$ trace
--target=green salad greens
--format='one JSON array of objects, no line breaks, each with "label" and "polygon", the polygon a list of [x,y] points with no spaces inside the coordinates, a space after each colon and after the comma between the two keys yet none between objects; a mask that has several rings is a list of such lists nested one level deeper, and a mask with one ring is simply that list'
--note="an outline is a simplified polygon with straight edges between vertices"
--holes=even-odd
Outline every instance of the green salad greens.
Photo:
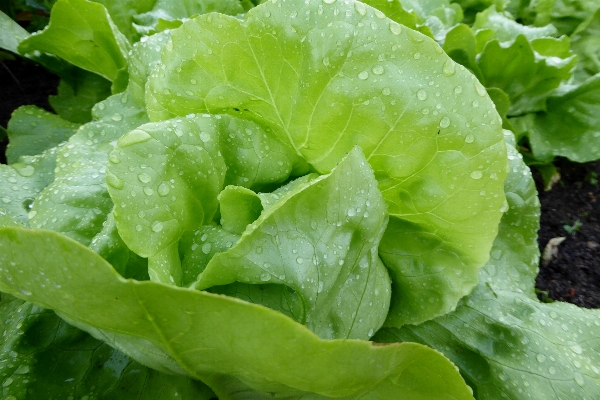
[{"label": "green salad greens", "polygon": [[578,162],[598,158],[599,79],[598,16],[570,4],[475,1],[349,0],[247,0],[111,1],[59,0],[38,5],[52,9],[47,27],[31,34],[0,12],[0,47],[45,66],[62,78],[57,94],[49,100],[56,114],[28,105],[15,110],[8,126],[7,165],[0,165],[0,393],[2,399],[407,399],[595,399],[600,397],[600,313],[566,304],[540,304],[533,290],[539,255],[536,240],[540,208],[527,162],[550,168],[554,156],[567,156]]}]

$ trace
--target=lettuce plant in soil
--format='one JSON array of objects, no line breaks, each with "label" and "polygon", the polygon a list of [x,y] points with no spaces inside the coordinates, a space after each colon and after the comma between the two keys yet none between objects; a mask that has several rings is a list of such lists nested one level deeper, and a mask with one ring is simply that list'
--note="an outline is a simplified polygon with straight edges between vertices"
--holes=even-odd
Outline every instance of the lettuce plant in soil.
[{"label": "lettuce plant in soil", "polygon": [[[3,326],[0,368],[2,398],[211,399],[328,399],[457,399],[598,398],[600,394],[600,314],[567,304],[540,304],[533,290],[539,256],[536,241],[540,207],[529,170],[518,150],[506,111],[524,115],[535,127],[551,122],[538,112],[553,88],[535,82],[515,92],[497,72],[497,53],[509,58],[513,47],[533,47],[547,55],[565,39],[545,40],[539,27],[511,36],[494,7],[479,15],[472,27],[460,23],[463,8],[440,1],[437,7],[408,8],[407,3],[342,0],[305,1],[271,0],[255,7],[250,1],[125,3],[58,0],[46,29],[31,35],[1,14],[1,47],[41,62],[63,78],[53,102],[58,115],[31,106],[17,109],[9,124],[8,165],[0,165],[0,310]],[[480,64],[466,68],[448,56],[438,42],[450,46],[452,34],[475,35],[485,37],[481,55],[464,53]],[[593,86],[594,78],[547,101],[547,113]],[[535,75],[546,68],[556,75],[569,74],[575,59],[568,54],[561,61],[532,67]],[[499,104],[510,104],[501,117],[492,98]]]}]

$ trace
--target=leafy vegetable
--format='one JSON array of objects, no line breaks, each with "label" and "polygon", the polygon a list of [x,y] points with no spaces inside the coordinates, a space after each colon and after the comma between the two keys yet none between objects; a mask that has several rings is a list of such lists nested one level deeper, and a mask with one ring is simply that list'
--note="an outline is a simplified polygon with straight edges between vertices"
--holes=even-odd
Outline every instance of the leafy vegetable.
[{"label": "leafy vegetable", "polygon": [[[31,36],[1,15],[0,47],[22,53],[62,74],[59,94],[50,100],[58,116],[32,107],[18,108],[9,124],[8,164],[0,167],[0,315],[6,322],[0,365],[4,397],[15,398],[86,396],[102,398],[301,399],[482,399],[535,397],[598,398],[597,313],[559,304],[540,304],[532,293],[538,255],[535,235],[540,211],[531,177],[515,147],[513,131],[538,162],[550,163],[555,155],[593,158],[595,106],[593,18],[575,30],[573,46],[550,25],[531,27],[515,22],[507,11],[540,25],[553,21],[548,4],[462,2],[463,7],[447,1],[272,0],[258,6],[249,1],[135,2],[57,0],[46,29]],[[587,57],[574,73],[577,54]]]}]

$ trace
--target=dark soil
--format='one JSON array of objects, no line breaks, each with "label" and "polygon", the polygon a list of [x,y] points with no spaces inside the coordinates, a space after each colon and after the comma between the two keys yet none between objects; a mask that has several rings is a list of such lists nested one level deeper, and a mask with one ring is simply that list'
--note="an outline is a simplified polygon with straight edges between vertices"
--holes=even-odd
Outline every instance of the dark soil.
[{"label": "dark soil", "polygon": [[[550,239],[557,237],[567,237],[558,249],[558,255],[545,267],[541,267],[537,282],[540,299],[546,301],[551,299],[573,303],[586,308],[600,308],[600,210],[596,201],[600,194],[600,161],[584,164],[577,164],[564,160],[558,160],[557,165],[563,178],[549,192],[545,192],[539,174],[534,173],[542,207],[541,227],[538,241],[541,252]],[[51,94],[55,94],[58,83],[58,77],[33,63],[21,59],[13,61],[3,61],[0,65],[0,86],[3,90],[0,100],[0,125],[5,127],[13,110],[22,105],[33,104],[51,111],[47,98]],[[0,162],[5,163],[4,152],[6,142],[0,142]]]},{"label": "dark soil", "polygon": [[587,308],[600,308],[600,186],[598,180],[600,176],[600,161],[580,165],[560,158],[556,163],[562,178],[550,191],[544,192],[540,175],[534,173],[542,207],[541,221],[538,242],[542,252],[550,239],[557,237],[567,238],[558,246],[558,255],[546,267],[541,267],[536,282],[537,288],[541,291],[538,295],[542,300],[547,297],[557,300],[569,302]]}]

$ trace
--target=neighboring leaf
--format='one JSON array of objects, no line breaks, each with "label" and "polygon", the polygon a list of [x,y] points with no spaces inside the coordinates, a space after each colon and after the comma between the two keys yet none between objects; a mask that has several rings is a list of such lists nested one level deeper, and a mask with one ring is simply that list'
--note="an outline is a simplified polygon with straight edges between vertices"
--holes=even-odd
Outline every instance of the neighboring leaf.
[{"label": "neighboring leaf", "polygon": [[86,70],[96,73],[112,82],[114,91],[122,91],[126,82],[127,70],[126,56],[131,47],[126,39],[115,26],[103,5],[83,0],[59,0],[53,7],[49,24],[43,31],[33,34],[19,44],[19,52],[23,54],[31,53],[36,50],[56,55]]},{"label": "neighboring leaf", "polygon": [[[244,21],[219,14],[204,15],[187,22],[173,32],[172,45],[166,46],[162,55],[163,64],[154,71],[147,86],[146,99],[150,119],[159,120],[196,112],[229,113],[253,120],[299,154],[319,173],[327,174],[355,144],[361,147],[374,171],[392,218],[410,228],[401,237],[393,236],[387,241],[390,253],[404,254],[406,262],[422,265],[426,271],[422,276],[434,275],[461,288],[452,302],[434,303],[424,313],[420,302],[392,309],[407,323],[415,323],[449,311],[454,307],[458,298],[468,293],[476,282],[478,269],[487,259],[501,213],[506,160],[500,120],[485,90],[475,78],[445,55],[437,43],[384,17],[381,13],[359,2],[310,3],[304,4],[280,0],[276,3],[268,2],[249,11]],[[437,244],[429,239],[434,235],[444,242],[447,250],[434,260],[421,258],[435,249],[426,246],[426,252],[418,243]],[[426,278],[415,290],[429,291]],[[434,274],[443,266],[449,275]]]},{"label": "neighboring leaf", "polygon": [[10,165],[0,164],[0,210],[4,210],[8,216],[17,221],[25,226],[29,226],[29,218],[35,216],[35,211],[32,211],[32,204],[40,192],[46,187],[53,182],[58,148],[53,148],[43,152],[42,154],[34,156],[22,156],[19,161]]},{"label": "neighboring leaf", "polygon": [[600,5],[595,13],[578,27],[571,37],[571,46],[574,52],[578,55],[579,59],[575,72],[575,79],[580,82],[600,72]]},{"label": "neighboring leaf", "polygon": [[4,361],[0,370],[0,379],[3,383],[1,392],[5,399],[49,399],[84,398],[88,397],[115,400],[128,400],[132,399],[145,400],[173,398],[208,400],[215,396],[203,383],[186,377],[163,374],[139,364],[106,344],[67,324],[51,311],[43,309],[3,293],[0,299],[0,318],[3,322],[3,334],[0,338],[0,359]]},{"label": "neighboring leaf", "polygon": [[17,48],[20,42],[29,36],[29,33],[24,29],[16,22],[12,20],[9,16],[0,11],[0,48],[7,50],[13,53],[19,54]]},{"label": "neighboring leaf", "polygon": [[152,9],[157,0],[94,0],[94,2],[104,5],[110,15],[112,20],[119,30],[121,32],[127,37],[130,42],[135,42],[139,40],[139,35],[136,31],[133,25],[134,17],[135,15],[146,12]]},{"label": "neighboring leaf", "polygon": [[151,282],[138,282],[121,278],[102,258],[79,243],[53,232],[2,227],[0,236],[0,290],[58,311],[81,326],[92,325],[91,331],[99,329],[117,333],[113,338],[128,337],[141,343],[151,344],[162,353],[135,353],[161,365],[169,364],[175,360],[192,376],[208,382],[217,395],[226,390],[227,383],[238,381],[258,392],[270,392],[280,396],[298,396],[306,392],[335,397],[348,396],[363,398],[396,399],[399,392],[411,399],[434,400],[445,398],[460,400],[473,398],[454,366],[436,351],[418,344],[406,343],[377,346],[365,341],[319,339],[307,329],[278,312],[233,298]]},{"label": "neighboring leaf", "polygon": [[58,94],[49,96],[49,102],[53,109],[63,118],[69,121],[82,124],[91,121],[92,117],[91,110],[94,105],[110,96],[110,82],[98,75],[81,69],[75,69],[69,81],[61,80],[58,87]]},{"label": "neighboring leaf", "polygon": [[[368,339],[384,322],[389,305],[391,289],[389,276],[377,253],[380,239],[386,227],[387,219],[386,206],[372,172],[360,150],[355,147],[329,175],[317,178],[287,194],[269,208],[245,231],[237,244],[227,251],[214,256],[193,287],[204,289],[236,283],[253,285],[270,284],[254,290],[266,301],[262,304],[284,312],[293,309],[293,319],[305,325],[320,337],[329,339],[338,338]],[[235,290],[217,288],[217,292],[233,294],[237,291],[246,291],[237,284]],[[287,292],[285,286],[293,290]]]},{"label": "neighboring leaf", "polygon": [[535,159],[542,163],[551,161],[556,156],[566,157],[573,161],[582,163],[597,160],[600,156],[600,74],[597,74],[578,86],[566,86],[560,91],[547,99],[547,112],[529,115],[511,120],[516,132],[527,136]]},{"label": "neighboring leaf", "polygon": [[575,31],[577,27],[595,13],[599,6],[596,0],[555,0],[552,12],[552,18],[551,22],[558,30],[562,34],[570,35]]},{"label": "neighboring leaf", "polygon": [[[509,115],[516,116],[546,109],[546,97],[558,87],[561,82],[570,78],[572,69],[576,62],[576,56],[571,56],[567,58],[551,57],[539,57],[534,45],[525,36],[520,34],[510,45],[504,46],[496,40],[487,43],[478,58],[478,65],[482,73],[484,85],[489,88],[498,88],[502,90],[509,96],[511,103]],[[545,51],[548,44],[561,52],[563,46],[561,41],[552,39],[540,39],[544,41],[537,45]]]},{"label": "neighboring leaf", "polygon": [[32,227],[50,229],[60,232],[86,245],[102,230],[102,224],[113,207],[113,203],[108,194],[105,182],[105,171],[109,153],[114,148],[114,142],[129,130],[147,122],[147,117],[140,105],[133,101],[127,93],[122,93],[97,104],[93,112],[98,120],[84,125],[71,137],[66,145],[60,149],[57,160],[56,177],[53,183],[40,194],[33,206],[34,215],[31,221]]},{"label": "neighboring leaf", "polygon": [[446,53],[456,62],[466,67],[481,80],[481,72],[476,62],[477,48],[477,41],[473,32],[470,27],[464,24],[459,24],[447,32],[443,48]]},{"label": "neighboring leaf", "polygon": [[216,12],[233,16],[244,13],[244,9],[239,0],[158,0],[150,11],[134,16],[134,20],[141,30],[150,33],[156,26],[160,20],[166,21],[187,19],[193,16]]},{"label": "neighboring leaf", "polygon": [[9,142],[6,153],[7,160],[10,165],[19,161],[19,157],[27,155],[31,156],[40,154],[44,151],[54,147],[63,142],[67,141],[78,129],[79,125],[65,120],[58,116],[35,106],[21,106],[13,112],[7,127]]},{"label": "neighboring leaf", "polygon": [[508,0],[505,9],[516,19],[527,25],[531,25],[540,27],[551,23],[552,11],[554,4],[556,0]]}]

